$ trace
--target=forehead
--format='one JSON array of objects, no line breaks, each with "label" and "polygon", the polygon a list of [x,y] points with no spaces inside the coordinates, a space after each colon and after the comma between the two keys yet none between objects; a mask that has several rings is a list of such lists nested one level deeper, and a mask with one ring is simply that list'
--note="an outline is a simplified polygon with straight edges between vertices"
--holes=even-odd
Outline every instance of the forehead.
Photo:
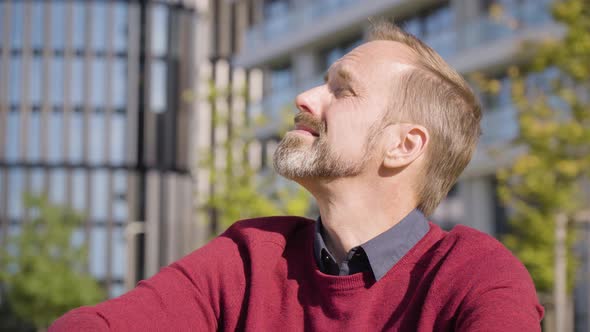
[{"label": "forehead", "polygon": [[416,56],[412,50],[407,46],[399,42],[380,40],[365,43],[357,47],[334,63],[329,69],[339,76],[351,74],[358,78],[360,74],[371,81],[379,80],[379,78],[387,78],[389,74],[409,68],[413,63]]}]

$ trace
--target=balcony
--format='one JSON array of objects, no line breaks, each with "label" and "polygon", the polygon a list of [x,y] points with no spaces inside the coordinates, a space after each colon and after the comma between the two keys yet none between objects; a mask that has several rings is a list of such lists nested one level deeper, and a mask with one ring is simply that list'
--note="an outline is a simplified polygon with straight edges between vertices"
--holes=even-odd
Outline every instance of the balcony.
[{"label": "balcony", "polygon": [[[353,30],[360,30],[362,25],[365,25],[367,17],[388,15],[394,13],[398,16],[433,1],[422,0],[416,1],[404,1],[368,0],[363,2],[351,0],[320,0],[292,11],[286,15],[270,19],[248,30],[246,34],[246,48],[235,59],[236,64],[248,67],[259,65],[273,59],[284,56],[301,47]],[[479,17],[457,28],[451,28],[431,36],[427,36],[423,39],[449,61],[464,51],[485,45],[491,42],[506,39],[522,34],[523,31],[532,30],[542,26],[553,25],[550,9],[552,0],[528,0],[520,4],[502,8],[498,13]],[[543,38],[530,33],[531,38]]]},{"label": "balcony", "polygon": [[290,10],[287,15],[278,15],[263,22],[251,28],[246,32],[245,41],[246,48],[234,59],[236,65],[246,67],[254,67],[267,62],[287,55],[298,48],[320,41],[326,37],[331,38],[352,33],[358,33],[366,23],[368,17],[396,14],[406,14],[427,4],[435,2],[435,0],[314,0]]},{"label": "balcony", "polygon": [[551,11],[551,0],[541,0],[535,1],[529,0],[521,4],[508,7],[501,8],[502,13],[498,15],[493,15],[481,17],[465,25],[459,32],[463,34],[464,40],[463,45],[459,45],[458,49],[464,49],[477,47],[488,42],[501,39],[512,36],[525,29],[545,25],[552,22]]},{"label": "balcony", "polygon": [[264,44],[283,37],[291,31],[298,28],[309,24],[313,24],[314,21],[323,19],[326,16],[345,9],[350,6],[360,4],[355,0],[319,0],[311,3],[291,12],[290,14],[273,17],[249,29],[246,34],[246,44],[250,50],[263,46]]}]

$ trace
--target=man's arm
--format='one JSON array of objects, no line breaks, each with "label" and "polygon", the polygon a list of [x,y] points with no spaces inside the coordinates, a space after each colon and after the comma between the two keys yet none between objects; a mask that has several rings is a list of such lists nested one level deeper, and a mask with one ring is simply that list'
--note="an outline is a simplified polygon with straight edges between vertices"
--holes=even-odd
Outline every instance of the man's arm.
[{"label": "man's arm", "polygon": [[543,307],[539,303],[534,285],[526,268],[507,250],[503,248],[494,251],[475,264],[473,269],[464,272],[476,276],[473,289],[466,297],[459,310],[456,325],[456,331],[473,331],[477,332],[488,331],[515,331],[519,332],[528,331],[541,331],[540,322],[544,313]]},{"label": "man's arm", "polygon": [[[206,245],[167,267],[162,268],[159,273],[147,280],[139,282],[136,288],[118,298],[101,303],[95,306],[78,308],[69,312],[54,322],[48,332],[77,331],[212,331],[217,329],[221,314],[237,316],[245,289],[244,262],[235,238],[238,232],[237,222],[224,233]],[[228,301],[228,296],[235,300]],[[233,320],[230,324],[238,324]]]},{"label": "man's arm", "polygon": [[102,303],[92,307],[82,307],[69,312],[54,322],[48,332],[77,331],[199,331],[217,330],[217,320],[210,302],[188,275],[180,264],[174,264],[162,269],[158,274],[147,280],[140,282],[136,288],[120,297]]}]

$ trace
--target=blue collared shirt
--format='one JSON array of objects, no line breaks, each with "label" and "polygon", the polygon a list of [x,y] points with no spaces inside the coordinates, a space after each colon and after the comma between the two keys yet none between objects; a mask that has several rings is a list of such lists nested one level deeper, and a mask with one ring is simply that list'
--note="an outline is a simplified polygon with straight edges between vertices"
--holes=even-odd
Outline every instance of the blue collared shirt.
[{"label": "blue collared shirt", "polygon": [[379,281],[414,245],[418,243],[429,230],[430,226],[425,216],[419,210],[414,209],[396,225],[365,243],[350,250],[342,263],[338,265],[335,259],[326,246],[324,239],[324,233],[321,221],[321,217],[319,217],[316,223],[316,229],[314,243],[314,251],[316,260],[320,270],[325,273],[333,275],[348,275],[369,270],[372,271],[375,281]]}]

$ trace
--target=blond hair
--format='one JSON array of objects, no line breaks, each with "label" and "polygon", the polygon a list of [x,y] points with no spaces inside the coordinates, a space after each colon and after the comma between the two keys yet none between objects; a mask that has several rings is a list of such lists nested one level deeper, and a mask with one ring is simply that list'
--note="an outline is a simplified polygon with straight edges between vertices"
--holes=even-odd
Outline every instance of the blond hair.
[{"label": "blond hair", "polygon": [[400,121],[416,123],[426,127],[430,135],[430,141],[426,151],[426,163],[416,185],[417,192],[418,208],[427,216],[431,215],[449,191],[471,159],[476,147],[480,134],[481,106],[475,95],[463,77],[451,67],[431,48],[417,38],[391,23],[381,20],[372,23],[369,40],[385,40],[399,42],[409,47],[416,56],[411,70],[403,77],[403,88],[401,102],[394,100],[399,100],[399,90],[392,99],[391,106],[386,113],[385,122],[395,118]]}]

